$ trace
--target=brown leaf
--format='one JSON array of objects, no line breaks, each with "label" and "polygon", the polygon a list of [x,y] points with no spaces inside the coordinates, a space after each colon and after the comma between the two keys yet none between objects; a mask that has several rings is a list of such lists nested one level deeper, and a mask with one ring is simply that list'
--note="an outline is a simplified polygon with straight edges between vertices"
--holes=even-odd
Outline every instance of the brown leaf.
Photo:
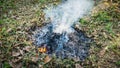
[{"label": "brown leaf", "polygon": [[23,55],[24,54],[23,50],[19,49],[21,55]]},{"label": "brown leaf", "polygon": [[39,68],[43,68],[43,65],[39,64]]},{"label": "brown leaf", "polygon": [[72,59],[76,62],[80,61],[79,57],[77,57]]},{"label": "brown leaf", "polygon": [[8,33],[12,31],[12,28],[9,28],[6,32]]},{"label": "brown leaf", "polygon": [[20,61],[21,59],[22,61],[22,57],[16,57],[18,58],[14,58],[13,57],[12,62],[16,63]]},{"label": "brown leaf", "polygon": [[31,46],[27,46],[24,48],[22,49],[28,52],[31,52],[29,51],[33,48]]},{"label": "brown leaf", "polygon": [[104,32],[103,31],[103,35],[106,39],[107,38],[107,34]]},{"label": "brown leaf", "polygon": [[10,66],[12,66],[12,68],[22,68],[22,63],[17,63],[17,64],[10,61],[9,62]]},{"label": "brown leaf", "polygon": [[2,46],[2,41],[0,41],[0,46]]},{"label": "brown leaf", "polygon": [[79,64],[75,64],[75,68],[84,68]]},{"label": "brown leaf", "polygon": [[33,23],[34,23],[38,21],[37,18],[35,18],[30,21]]},{"label": "brown leaf", "polygon": [[39,61],[38,60],[38,57],[32,57],[32,61],[35,62]]},{"label": "brown leaf", "polygon": [[20,52],[14,52],[13,50],[12,55],[12,56],[16,57],[20,55]]},{"label": "brown leaf", "polygon": [[101,57],[105,55],[106,50],[104,49],[100,51],[100,55],[99,56]]},{"label": "brown leaf", "polygon": [[52,58],[50,56],[46,56],[44,59],[44,62],[45,64],[51,61]]},{"label": "brown leaf", "polygon": [[22,56],[24,53],[22,49],[19,48],[21,47],[16,47]]}]

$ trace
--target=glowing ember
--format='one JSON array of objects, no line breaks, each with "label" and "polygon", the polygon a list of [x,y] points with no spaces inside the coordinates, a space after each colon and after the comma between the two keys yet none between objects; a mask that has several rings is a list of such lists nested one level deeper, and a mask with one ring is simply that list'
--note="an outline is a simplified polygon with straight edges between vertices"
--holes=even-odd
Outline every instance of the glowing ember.
[{"label": "glowing ember", "polygon": [[42,47],[38,48],[38,51],[42,53],[46,53],[47,52],[47,48],[45,47]]}]

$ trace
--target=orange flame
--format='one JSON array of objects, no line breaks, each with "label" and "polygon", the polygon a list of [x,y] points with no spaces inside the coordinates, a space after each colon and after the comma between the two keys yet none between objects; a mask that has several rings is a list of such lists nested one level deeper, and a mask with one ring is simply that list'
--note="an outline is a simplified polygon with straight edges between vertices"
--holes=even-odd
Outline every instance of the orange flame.
[{"label": "orange flame", "polygon": [[47,52],[47,48],[45,47],[42,47],[38,48],[38,51],[42,53],[43,53]]}]

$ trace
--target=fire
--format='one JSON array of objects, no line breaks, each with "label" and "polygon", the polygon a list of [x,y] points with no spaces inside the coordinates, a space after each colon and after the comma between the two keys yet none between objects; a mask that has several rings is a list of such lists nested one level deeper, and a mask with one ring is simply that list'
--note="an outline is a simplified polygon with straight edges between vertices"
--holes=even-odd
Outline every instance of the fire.
[{"label": "fire", "polygon": [[38,51],[42,53],[46,53],[47,52],[47,48],[45,47],[42,47],[38,48]]}]

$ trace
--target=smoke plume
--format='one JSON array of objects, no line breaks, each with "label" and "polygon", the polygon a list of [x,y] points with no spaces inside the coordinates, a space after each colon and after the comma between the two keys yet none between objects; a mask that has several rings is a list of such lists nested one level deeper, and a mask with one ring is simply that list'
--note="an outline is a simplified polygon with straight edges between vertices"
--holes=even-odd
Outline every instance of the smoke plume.
[{"label": "smoke plume", "polygon": [[67,1],[66,1],[63,3],[55,7],[53,6],[48,9],[44,10],[45,16],[46,19],[50,19],[53,25],[53,31],[56,33],[60,33],[60,34],[64,32],[70,33],[75,31],[70,27],[73,25],[81,18],[87,14],[89,13],[93,6],[94,2],[93,0],[69,0]]}]

